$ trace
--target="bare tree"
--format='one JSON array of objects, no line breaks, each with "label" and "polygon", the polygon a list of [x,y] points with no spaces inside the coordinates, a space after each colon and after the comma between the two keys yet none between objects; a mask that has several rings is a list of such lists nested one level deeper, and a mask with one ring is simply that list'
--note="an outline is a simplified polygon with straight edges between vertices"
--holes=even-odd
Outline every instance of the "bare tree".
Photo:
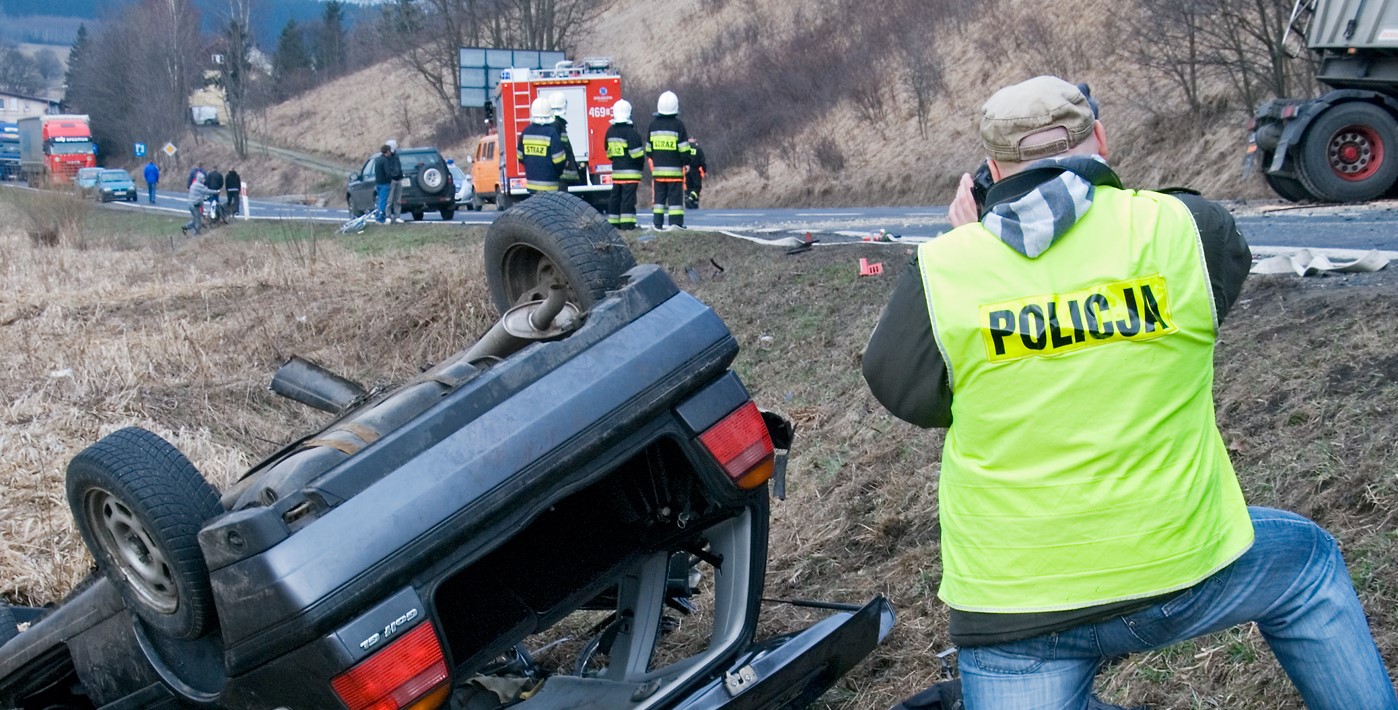
[{"label": "bare tree", "polygon": [[23,94],[36,95],[44,85],[44,79],[34,61],[25,55],[14,45],[0,46],[0,89]]},{"label": "bare tree", "polygon": [[1188,113],[1193,120],[1196,133],[1203,133],[1203,108],[1202,83],[1211,66],[1203,41],[1204,27],[1211,0],[1141,0],[1138,12],[1127,21],[1127,55],[1140,67],[1164,76],[1183,94]]},{"label": "bare tree", "polygon": [[224,28],[221,39],[222,60],[219,66],[220,82],[223,88],[228,122],[233,141],[235,151],[239,158],[247,158],[249,115],[253,107],[254,76],[250,55],[255,45],[252,26],[254,0],[228,0]]}]

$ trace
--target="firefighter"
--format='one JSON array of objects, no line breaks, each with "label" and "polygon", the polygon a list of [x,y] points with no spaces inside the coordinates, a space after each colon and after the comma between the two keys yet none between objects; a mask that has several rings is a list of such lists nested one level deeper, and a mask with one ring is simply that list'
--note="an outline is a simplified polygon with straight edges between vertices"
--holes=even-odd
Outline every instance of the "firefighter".
[{"label": "firefighter", "polygon": [[561,179],[564,187],[584,182],[567,131],[567,97],[561,92],[555,91],[550,94],[548,98],[553,117],[553,126],[557,131],[564,148],[566,156]]},{"label": "firefighter", "polygon": [[630,102],[619,100],[613,106],[611,124],[606,134],[606,144],[607,154],[612,164],[612,187],[609,200],[608,220],[612,225],[624,230],[634,230],[636,226],[636,194],[642,175],[645,153],[645,143],[632,122],[632,108]]},{"label": "firefighter", "polygon": [[691,156],[689,168],[686,174],[686,184],[685,205],[686,209],[698,209],[704,180],[707,176],[707,167],[703,153],[696,138],[690,137],[689,142],[691,149]]},{"label": "firefighter", "polygon": [[526,188],[531,194],[539,192],[550,192],[559,190],[561,177],[567,156],[564,145],[554,124],[554,116],[548,100],[539,96],[531,105],[531,124],[520,134],[517,146],[517,156],[524,169],[526,180]]},{"label": "firefighter", "polygon": [[667,213],[672,228],[684,228],[683,196],[686,170],[689,162],[690,150],[689,139],[684,125],[678,117],[679,103],[676,94],[667,90],[658,98],[657,111],[649,127],[646,145],[646,152],[650,159],[653,185],[653,223],[656,230],[664,229]]}]

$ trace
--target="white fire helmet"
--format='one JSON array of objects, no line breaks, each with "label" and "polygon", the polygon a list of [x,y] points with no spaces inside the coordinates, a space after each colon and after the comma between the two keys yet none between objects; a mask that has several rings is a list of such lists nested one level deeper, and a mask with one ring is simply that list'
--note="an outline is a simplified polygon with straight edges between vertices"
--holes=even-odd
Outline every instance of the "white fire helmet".
[{"label": "white fire helmet", "polygon": [[554,91],[550,94],[548,98],[553,114],[561,116],[565,114],[567,110],[567,97],[561,92]]},{"label": "white fire helmet", "polygon": [[677,95],[671,91],[666,91],[660,95],[657,104],[657,113],[664,115],[675,115],[679,113],[679,103]]},{"label": "white fire helmet", "polygon": [[547,98],[541,96],[532,101],[530,113],[532,122],[538,124],[550,124],[553,120],[553,113]]},{"label": "white fire helmet", "polygon": [[632,105],[627,101],[623,99],[617,101],[614,105],[612,110],[613,116],[611,120],[613,124],[627,123],[631,121],[632,115]]}]

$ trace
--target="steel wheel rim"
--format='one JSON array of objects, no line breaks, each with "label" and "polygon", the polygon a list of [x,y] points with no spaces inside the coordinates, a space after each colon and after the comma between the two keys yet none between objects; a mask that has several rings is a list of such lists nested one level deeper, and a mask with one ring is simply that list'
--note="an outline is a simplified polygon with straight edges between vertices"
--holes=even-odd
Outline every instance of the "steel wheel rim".
[{"label": "steel wheel rim", "polygon": [[85,497],[85,509],[90,528],[98,539],[99,546],[143,602],[156,611],[166,614],[175,612],[178,607],[178,593],[171,568],[159,546],[145,525],[127,505],[110,492],[102,489],[92,489]]},{"label": "steel wheel rim", "polygon": [[1377,133],[1372,127],[1361,125],[1350,125],[1342,128],[1333,134],[1327,146],[1327,158],[1332,171],[1338,178],[1353,182],[1362,181],[1372,177],[1382,166],[1385,156],[1384,143]]},{"label": "steel wheel rim", "polygon": [[562,285],[567,289],[565,296],[566,300],[576,303],[577,299],[561,269],[544,253],[531,247],[517,244],[506,251],[502,266],[502,274],[506,293],[512,300],[512,306],[533,301],[542,300],[546,297],[549,289],[555,283]]}]

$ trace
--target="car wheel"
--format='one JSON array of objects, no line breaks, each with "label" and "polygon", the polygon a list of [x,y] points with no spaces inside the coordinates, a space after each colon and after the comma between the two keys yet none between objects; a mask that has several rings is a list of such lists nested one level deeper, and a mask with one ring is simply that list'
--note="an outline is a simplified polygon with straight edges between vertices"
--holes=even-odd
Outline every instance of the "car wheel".
[{"label": "car wheel", "polygon": [[197,639],[214,626],[215,618],[209,575],[196,535],[206,522],[223,511],[216,491],[175,447],[149,431],[131,426],[112,433],[80,452],[68,465],[66,479],[67,498],[81,536],[104,574],[113,582],[132,611],[160,633],[173,638]]},{"label": "car wheel", "polygon": [[1300,151],[1299,176],[1306,189],[1320,199],[1336,202],[1359,202],[1374,199],[1384,194],[1398,179],[1398,124],[1386,110],[1367,103],[1344,103],[1333,106],[1322,113],[1306,131]]},{"label": "car wheel", "polygon": [[18,626],[14,615],[8,604],[0,600],[0,646],[2,646],[11,639],[19,634]]},{"label": "car wheel", "polygon": [[451,209],[443,209],[439,212],[443,221],[449,221],[455,216],[455,211]]},{"label": "car wheel", "polygon": [[415,178],[418,185],[424,192],[434,194],[440,192],[446,184],[445,172],[440,168],[433,166],[428,166],[420,170]]},{"label": "car wheel", "polygon": [[365,212],[364,210],[360,210],[355,207],[351,195],[347,193],[346,198],[348,210],[352,218],[356,218],[362,216]]},{"label": "car wheel", "polygon": [[424,209],[419,208],[411,211],[410,213],[414,221],[421,221],[425,218],[425,213]]},{"label": "car wheel", "polygon": [[492,300],[502,314],[519,303],[542,299],[554,283],[566,286],[566,299],[585,310],[620,285],[621,276],[636,264],[634,258],[619,234],[604,217],[579,198],[565,193],[540,193],[523,202],[494,221],[487,233],[484,246],[485,272]]}]

